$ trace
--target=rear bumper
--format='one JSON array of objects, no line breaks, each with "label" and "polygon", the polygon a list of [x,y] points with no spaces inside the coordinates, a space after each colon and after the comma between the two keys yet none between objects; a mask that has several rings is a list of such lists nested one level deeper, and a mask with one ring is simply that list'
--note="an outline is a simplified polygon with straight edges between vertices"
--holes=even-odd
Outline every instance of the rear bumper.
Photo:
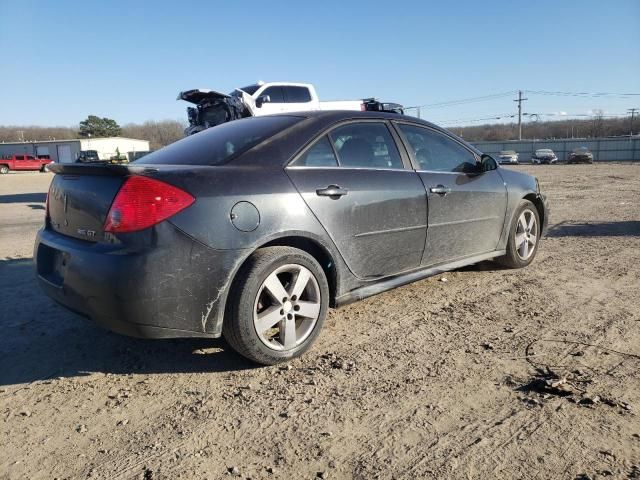
[{"label": "rear bumper", "polygon": [[104,328],[126,335],[147,338],[202,337],[220,337],[227,290],[240,251],[234,250],[223,251],[210,249],[193,240],[167,221],[148,231],[148,241],[139,242],[135,245],[113,245],[77,240],[46,229],[39,230],[36,240],[34,253],[38,282],[47,295],[70,310],[88,318]]}]

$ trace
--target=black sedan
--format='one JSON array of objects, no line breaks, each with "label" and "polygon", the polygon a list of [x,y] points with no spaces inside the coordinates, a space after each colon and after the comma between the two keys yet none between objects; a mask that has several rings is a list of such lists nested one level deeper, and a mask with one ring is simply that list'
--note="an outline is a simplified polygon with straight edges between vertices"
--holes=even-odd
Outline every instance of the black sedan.
[{"label": "black sedan", "polygon": [[143,337],[217,337],[221,335],[240,353],[257,362],[270,365],[303,354],[319,334],[329,307],[340,306],[440,272],[491,259],[513,268],[525,267],[534,259],[548,220],[547,204],[534,177],[499,167],[495,160],[439,127],[418,119],[389,113],[334,111],[256,117],[229,122],[188,137],[128,165],[90,164],[56,165],[47,201],[46,223],[36,236],[35,253],[39,282],[49,296],[65,306],[116,332]]}]

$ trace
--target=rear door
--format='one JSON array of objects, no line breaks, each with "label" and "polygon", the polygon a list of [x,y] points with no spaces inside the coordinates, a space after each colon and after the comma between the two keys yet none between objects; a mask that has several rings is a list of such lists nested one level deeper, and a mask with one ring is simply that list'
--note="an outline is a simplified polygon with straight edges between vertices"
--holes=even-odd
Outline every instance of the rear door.
[{"label": "rear door", "polygon": [[287,111],[291,112],[296,111],[306,111],[312,109],[312,97],[308,87],[302,86],[285,86],[283,89],[287,106]]},{"label": "rear door", "polygon": [[394,139],[394,134],[383,120],[370,122],[351,122],[337,127],[317,140],[291,163],[286,171],[309,207],[328,233],[353,273],[361,278],[386,276],[419,267],[425,245],[427,213],[424,187],[417,173],[411,169],[407,160],[402,158]]},{"label": "rear door", "polygon": [[478,167],[476,154],[452,137],[433,129],[411,124],[396,123],[410,153],[413,162],[426,188],[429,206],[427,240],[422,265],[434,265],[477,254],[487,253],[495,250],[503,229],[507,203],[506,185],[497,169],[481,172]]},{"label": "rear door", "polygon": [[26,164],[29,170],[38,170],[41,168],[41,164],[39,160],[33,156],[31,155],[27,155],[26,158]]}]

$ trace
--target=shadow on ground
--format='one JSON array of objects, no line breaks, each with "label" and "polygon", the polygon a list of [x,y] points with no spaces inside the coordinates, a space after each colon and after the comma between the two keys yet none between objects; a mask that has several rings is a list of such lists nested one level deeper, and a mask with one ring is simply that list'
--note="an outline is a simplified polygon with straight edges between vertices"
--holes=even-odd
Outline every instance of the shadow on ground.
[{"label": "shadow on ground", "polygon": [[125,337],[100,329],[84,318],[71,313],[48,298],[40,289],[36,282],[32,259],[0,260],[0,291],[4,292],[0,299],[0,366],[0,386],[28,383],[48,378],[77,376],[95,372],[122,374],[179,373],[233,371],[258,367],[233,352],[222,339],[195,339],[147,340]]},{"label": "shadow on ground", "polygon": [[0,203],[45,203],[46,199],[46,193],[42,192],[37,193],[25,193],[4,195],[0,195]]},{"label": "shadow on ground", "polygon": [[549,228],[547,235],[550,237],[568,237],[573,236],[580,237],[633,236],[640,236],[640,221],[621,221],[619,222],[604,222],[596,223],[592,222],[578,223],[561,222]]}]

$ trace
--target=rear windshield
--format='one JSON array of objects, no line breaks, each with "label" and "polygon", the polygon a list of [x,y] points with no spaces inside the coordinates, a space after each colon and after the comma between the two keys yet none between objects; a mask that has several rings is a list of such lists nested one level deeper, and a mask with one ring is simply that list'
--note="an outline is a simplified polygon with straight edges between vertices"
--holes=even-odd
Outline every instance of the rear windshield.
[{"label": "rear windshield", "polygon": [[210,128],[194,135],[187,137],[159,150],[145,156],[136,162],[143,164],[196,165],[220,165],[227,162],[233,157],[249,149],[268,138],[284,130],[300,121],[303,117],[287,116],[265,116],[237,120]]}]

